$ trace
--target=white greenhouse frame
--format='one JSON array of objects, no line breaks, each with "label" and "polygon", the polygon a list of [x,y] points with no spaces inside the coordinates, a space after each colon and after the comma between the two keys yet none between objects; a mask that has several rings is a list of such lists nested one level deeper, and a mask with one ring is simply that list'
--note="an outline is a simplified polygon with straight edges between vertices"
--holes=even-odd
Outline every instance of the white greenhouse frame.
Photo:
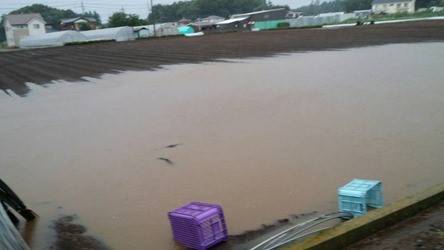
[{"label": "white greenhouse frame", "polygon": [[58,46],[62,46],[67,43],[78,42],[85,42],[89,40],[85,36],[78,32],[69,30],[70,31],[65,31],[48,33],[39,35],[35,35],[26,37],[20,39],[20,47],[24,48],[41,47]]},{"label": "white greenhouse frame", "polygon": [[84,31],[80,32],[82,34],[90,41],[112,40],[118,41],[122,41],[135,40],[135,35],[133,31],[133,28],[128,26],[122,26],[124,27],[119,27],[103,29],[100,29]]}]

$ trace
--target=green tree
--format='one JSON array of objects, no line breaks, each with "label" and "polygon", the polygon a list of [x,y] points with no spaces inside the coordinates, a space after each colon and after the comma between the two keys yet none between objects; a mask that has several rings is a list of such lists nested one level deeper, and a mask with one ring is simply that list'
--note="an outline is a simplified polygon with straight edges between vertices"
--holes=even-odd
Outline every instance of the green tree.
[{"label": "green tree", "polygon": [[112,27],[131,26],[136,26],[145,25],[147,21],[140,19],[138,15],[132,14],[127,14],[123,12],[115,12],[110,18],[109,16],[107,27]]},{"label": "green tree", "polygon": [[283,7],[288,9],[288,6],[283,6],[273,5],[270,1],[262,0],[193,0],[189,1],[181,1],[168,5],[157,5],[153,6],[152,12],[147,19],[151,22],[159,22],[176,21],[183,18],[194,19],[211,15],[216,15],[226,17],[230,15],[256,11]]},{"label": "green tree", "polygon": [[4,42],[5,40],[6,42],[6,33],[4,27],[4,18],[2,15],[0,23],[0,43]]},{"label": "green tree", "polygon": [[444,5],[444,0],[416,0],[415,4],[415,8],[417,9],[422,8],[428,8],[434,6],[443,7]]},{"label": "green tree", "polygon": [[348,13],[350,13],[356,10],[360,10],[371,9],[373,0],[362,0],[358,1],[354,0],[344,0],[344,7],[345,7],[344,11]]},{"label": "green tree", "polygon": [[318,0],[313,3],[309,5],[303,6],[296,9],[296,11],[302,12],[306,15],[317,15],[321,13],[338,12],[345,12],[350,13],[356,10],[371,9],[371,2],[374,0],[359,0],[361,1],[353,0],[343,0],[327,1],[321,2]]}]

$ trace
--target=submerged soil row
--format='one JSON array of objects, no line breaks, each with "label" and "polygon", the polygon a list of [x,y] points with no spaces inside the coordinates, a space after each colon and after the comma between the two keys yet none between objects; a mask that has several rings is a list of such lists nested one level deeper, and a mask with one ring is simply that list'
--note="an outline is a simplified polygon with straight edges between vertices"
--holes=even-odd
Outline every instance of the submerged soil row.
[{"label": "submerged soil row", "polygon": [[299,29],[277,30],[258,32],[241,32],[207,35],[199,37],[174,37],[140,40],[128,42],[108,42],[104,43],[6,52],[0,54],[0,89],[8,93],[9,90],[21,96],[25,96],[30,90],[25,83],[30,82],[41,85],[48,84],[54,80],[80,81],[84,77],[98,77],[105,73],[114,73],[125,70],[154,70],[164,65],[184,63],[195,63],[233,58],[260,57],[292,52],[336,49],[397,43],[407,43],[437,41],[444,41],[444,20],[435,20],[363,26],[357,26],[333,29]]}]

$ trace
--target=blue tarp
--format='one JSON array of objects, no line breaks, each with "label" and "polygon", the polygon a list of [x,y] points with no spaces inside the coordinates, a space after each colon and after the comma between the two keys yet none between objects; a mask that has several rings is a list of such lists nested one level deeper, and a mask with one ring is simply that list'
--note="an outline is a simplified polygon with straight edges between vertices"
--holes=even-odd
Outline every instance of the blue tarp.
[{"label": "blue tarp", "polygon": [[178,27],[179,34],[185,35],[186,34],[194,33],[194,29],[192,27],[188,26],[183,26],[185,27]]}]

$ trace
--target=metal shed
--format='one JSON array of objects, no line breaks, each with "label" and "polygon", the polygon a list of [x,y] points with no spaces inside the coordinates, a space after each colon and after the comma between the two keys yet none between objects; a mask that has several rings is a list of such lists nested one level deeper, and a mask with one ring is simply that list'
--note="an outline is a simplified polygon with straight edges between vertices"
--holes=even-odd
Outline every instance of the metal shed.
[{"label": "metal shed", "polygon": [[21,39],[20,42],[20,47],[25,48],[39,47],[62,46],[67,43],[78,42],[85,42],[89,40],[86,37],[77,31],[73,31],[69,30],[71,31],[66,31],[47,33],[46,34],[29,36]]},{"label": "metal shed", "polygon": [[128,26],[122,26],[124,27],[119,27],[103,29],[85,31],[79,32],[82,34],[90,41],[110,40],[121,41],[135,40],[135,35],[132,28]]}]

